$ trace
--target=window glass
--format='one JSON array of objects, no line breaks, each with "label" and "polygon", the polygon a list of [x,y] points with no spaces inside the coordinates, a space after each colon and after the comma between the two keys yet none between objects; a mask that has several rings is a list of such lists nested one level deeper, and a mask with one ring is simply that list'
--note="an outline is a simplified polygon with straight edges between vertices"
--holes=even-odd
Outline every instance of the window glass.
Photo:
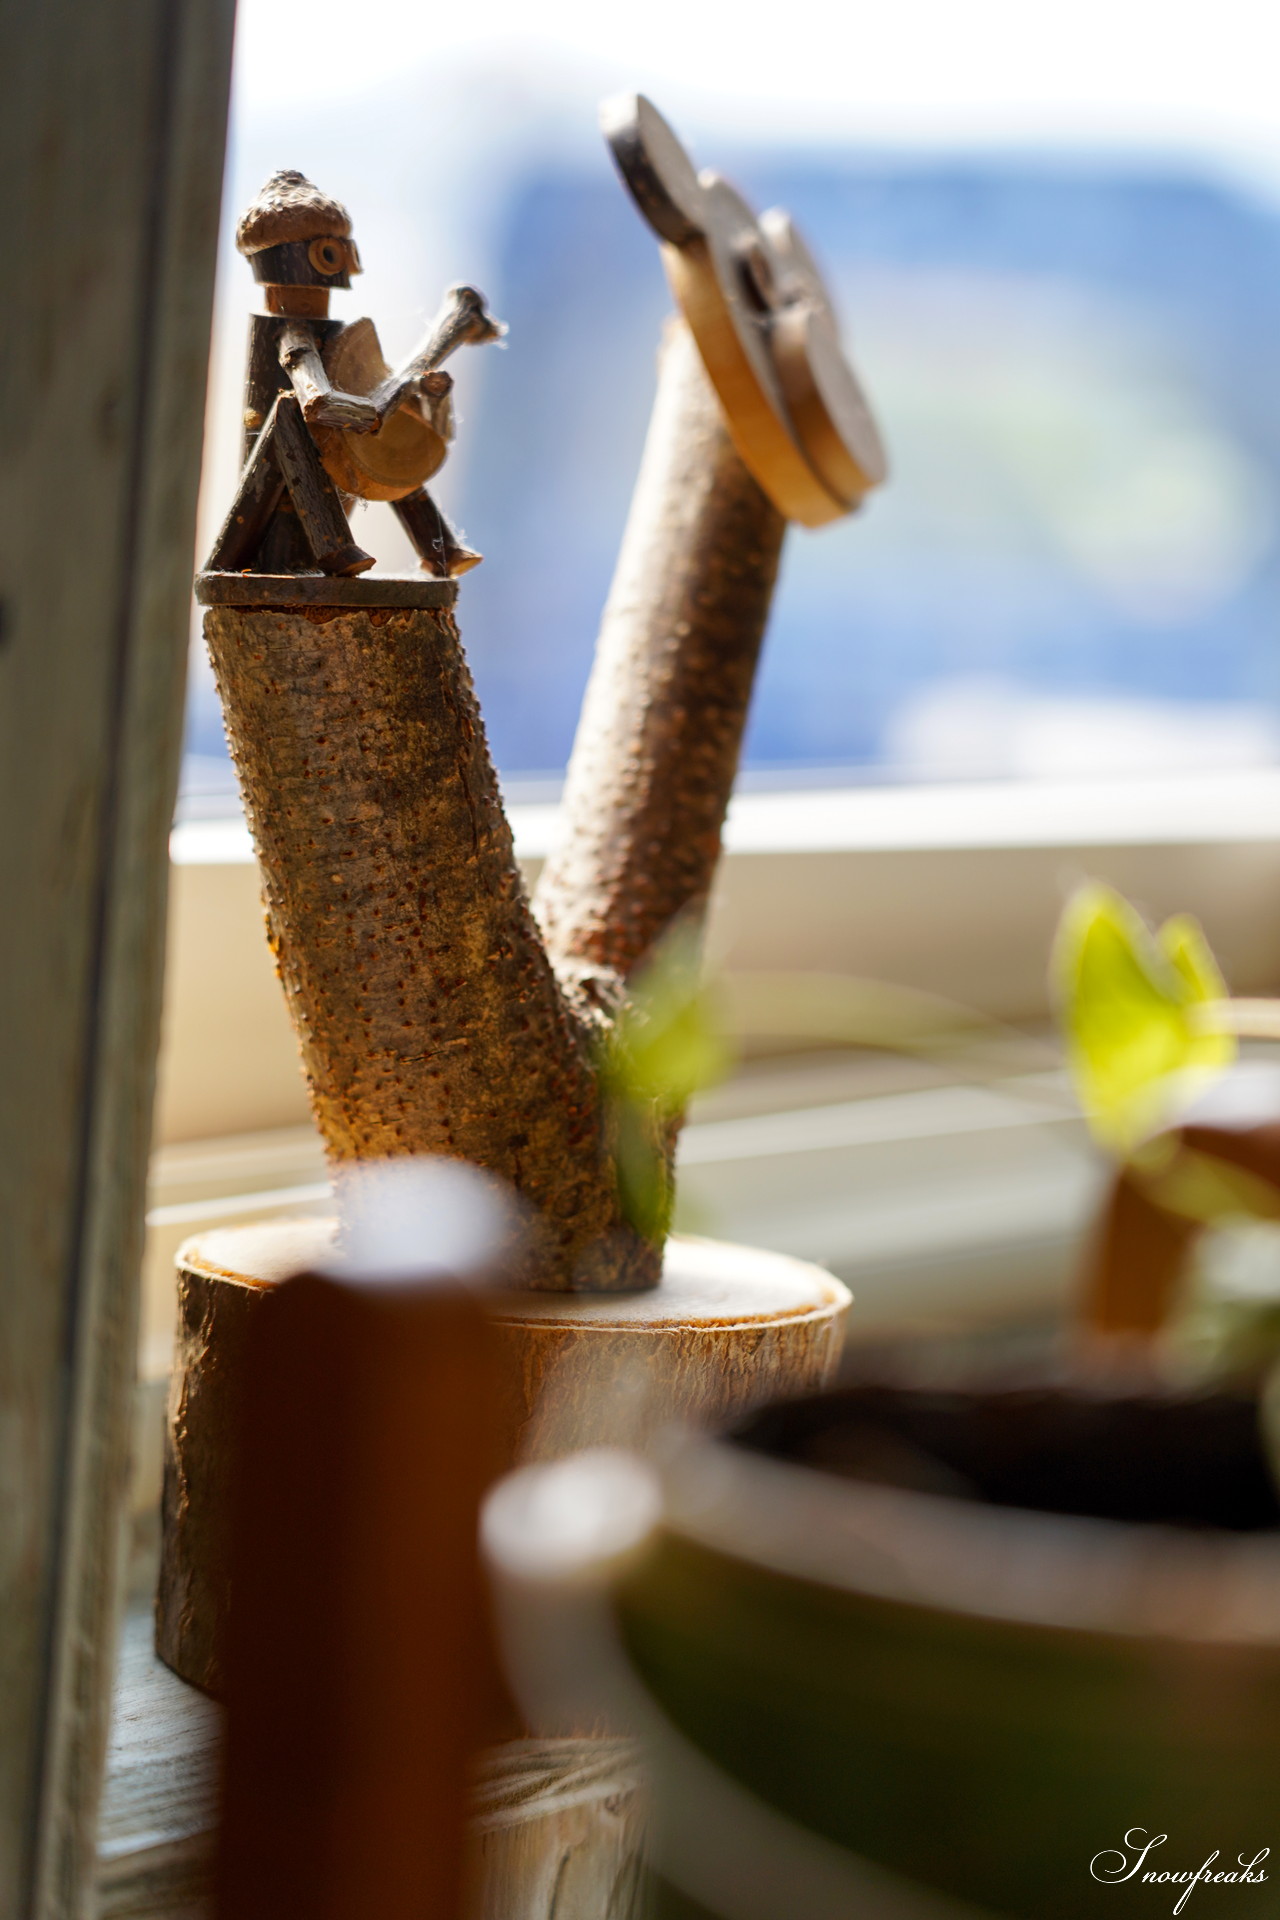
[{"label": "window glass", "polygon": [[[616,181],[594,126],[601,93],[645,84],[692,144],[759,204],[788,207],[824,263],[891,453],[891,484],[849,523],[790,537],[746,747],[747,776],[758,784],[1106,774],[1275,762],[1280,755],[1280,134],[1267,88],[1262,29],[1216,39],[1172,31],[1156,0],[1085,6],[1049,69],[1039,29],[1027,40],[1019,7],[982,0],[971,22],[938,0],[913,0],[863,46],[859,22],[797,0],[795,33],[769,40],[762,8],[664,5],[620,28],[609,10],[556,0],[534,19],[506,4],[455,20],[387,64],[381,38],[350,37],[332,0],[317,0],[315,56],[278,57],[281,0],[242,0],[202,530],[207,545],[234,489],[245,317],[256,293],[229,240],[236,213],[275,167],[298,164],[351,207],[366,272],[334,305],[340,319],[373,314],[389,359],[408,353],[450,280],[476,281],[512,328],[507,346],[457,356],[459,440],[433,491],[487,558],[463,583],[460,616],[496,757],[512,788],[562,772],[642,445],[667,294],[655,245]],[[212,680],[197,648],[190,709],[185,810],[225,811],[231,785]],[[414,561],[387,508],[359,514],[355,534],[392,569]],[[376,0],[386,32],[413,14],[400,0]]]}]

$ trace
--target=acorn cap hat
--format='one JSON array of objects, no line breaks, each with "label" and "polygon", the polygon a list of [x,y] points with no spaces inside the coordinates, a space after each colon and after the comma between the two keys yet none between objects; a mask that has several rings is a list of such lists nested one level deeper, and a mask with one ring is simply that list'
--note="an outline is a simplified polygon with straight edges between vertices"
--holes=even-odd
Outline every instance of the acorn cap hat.
[{"label": "acorn cap hat", "polygon": [[280,244],[326,237],[347,238],[351,233],[351,220],[345,206],[321,193],[301,172],[290,169],[273,173],[243,214],[236,228],[236,246],[246,257]]}]

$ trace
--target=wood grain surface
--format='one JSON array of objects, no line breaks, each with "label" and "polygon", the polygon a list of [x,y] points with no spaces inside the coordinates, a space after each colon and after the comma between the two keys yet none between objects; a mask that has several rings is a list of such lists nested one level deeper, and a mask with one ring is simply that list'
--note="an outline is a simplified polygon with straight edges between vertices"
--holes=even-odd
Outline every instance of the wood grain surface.
[{"label": "wood grain surface", "polygon": [[216,1823],[222,1714],[212,1702],[177,1678],[154,1654],[150,1615],[139,1611],[126,1621],[117,1673],[98,1841],[97,1920],[207,1920]]},{"label": "wood grain surface", "polygon": [[612,1737],[513,1740],[485,1755],[477,1772],[472,1817],[473,1903],[467,1920],[640,1920],[645,1909],[641,1862],[647,1804],[637,1750],[630,1741]]},{"label": "wood grain surface", "polygon": [[[413,396],[389,414],[380,429],[373,433],[348,433],[322,426],[316,433],[316,442],[328,472],[343,491],[366,499],[392,501],[414,492],[442,466],[447,452],[447,441],[425,417],[417,397]],[[373,321],[362,318],[329,337],[323,367],[334,387],[362,396],[371,395],[392,376],[382,355]]]},{"label": "wood grain surface", "polygon": [[[638,1865],[647,1802],[634,1744],[619,1738],[525,1738],[507,1742],[482,1754],[472,1779],[469,1920],[632,1920],[639,1889]],[[214,1704],[167,1669],[152,1649],[150,1615],[137,1612],[127,1622],[117,1676],[98,1853],[98,1920],[210,1920],[223,1714]]]}]

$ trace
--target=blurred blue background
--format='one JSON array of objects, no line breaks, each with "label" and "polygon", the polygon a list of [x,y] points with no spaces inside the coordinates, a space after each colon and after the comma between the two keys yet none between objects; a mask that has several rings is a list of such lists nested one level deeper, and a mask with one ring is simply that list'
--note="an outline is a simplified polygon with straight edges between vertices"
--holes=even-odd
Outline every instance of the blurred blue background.
[{"label": "blurred blue background", "polygon": [[[750,731],[747,762],[758,767],[832,766],[924,774],[1072,770],[1103,762],[1272,753],[1280,685],[1280,222],[1272,211],[1202,179],[1009,159],[911,162],[835,154],[785,156],[728,154],[726,169],[758,202],[790,208],[824,260],[891,451],[892,484],[857,517],[821,534],[793,530]],[[513,194],[497,261],[495,296],[512,329],[510,352],[489,359],[475,414],[463,520],[495,560],[465,583],[465,624],[498,760],[507,769],[563,765],[642,440],[667,296],[654,244],[607,175],[548,169]]]},{"label": "blurred blue background", "polygon": [[[893,140],[852,139],[836,82],[778,66],[783,111],[727,105],[705,77],[658,96],[703,162],[725,171],[756,204],[788,207],[824,264],[893,463],[889,486],[852,520],[820,533],[792,531],[750,726],[746,764],[759,781],[1055,777],[1268,763],[1280,758],[1280,156],[1251,172],[1211,142],[1131,139],[1126,114],[1186,116],[1199,76],[1192,61],[1152,106],[1150,44],[1136,39],[1122,65],[1125,3],[1093,24],[1114,53],[1110,133],[1067,75],[1039,142],[1027,132],[1026,69],[973,58],[934,117],[1014,115],[1018,137],[911,140],[925,109],[884,106]],[[339,315],[374,314],[389,355],[406,352],[449,278],[476,279],[511,326],[507,347],[459,356],[459,441],[437,491],[487,560],[463,582],[460,616],[497,762],[510,783],[563,770],[643,440],[667,295],[655,243],[618,185],[594,126],[594,99],[623,76],[644,83],[643,64],[605,48],[588,71],[541,50],[525,67],[491,38],[480,67],[444,63],[433,115],[422,114],[422,73],[371,86],[357,59],[343,114],[322,109],[300,77],[283,95],[264,92],[274,0],[245,0],[226,226],[269,170],[298,163],[351,205],[367,270]],[[234,482],[232,444],[250,275],[224,244],[204,521],[210,532]],[[197,656],[189,734],[188,791],[228,784],[215,695]],[[376,507],[355,528],[385,566],[413,563],[387,510]],[[547,30],[587,35],[598,18],[563,2]],[[1241,76],[1212,79],[1225,111]],[[762,55],[747,77],[768,87]],[[711,31],[715,7],[693,10]]]}]

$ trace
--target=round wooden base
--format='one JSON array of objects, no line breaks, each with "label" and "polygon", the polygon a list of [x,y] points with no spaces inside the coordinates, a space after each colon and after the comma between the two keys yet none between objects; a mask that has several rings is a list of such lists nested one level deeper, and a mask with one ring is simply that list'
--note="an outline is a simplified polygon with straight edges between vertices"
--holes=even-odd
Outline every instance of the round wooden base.
[{"label": "round wooden base", "polygon": [[270,609],[316,607],[367,609],[406,608],[451,609],[457,601],[457,580],[436,578],[422,574],[404,575],[370,574],[343,577],[318,573],[277,575],[254,573],[205,571],[196,577],[195,598],[203,606],[231,606]]},{"label": "round wooden base", "polygon": [[[493,1318],[506,1354],[506,1451],[512,1462],[549,1459],[590,1445],[646,1448],[663,1428],[722,1425],[766,1400],[823,1386],[838,1360],[850,1295],[830,1274],[784,1255],[675,1236],[668,1244],[661,1288],[632,1295],[500,1294],[493,1296]],[[163,1554],[157,1605],[157,1651],[178,1674],[216,1696],[220,1688],[219,1649],[229,1599],[226,1574],[226,1482],[241,1359],[254,1311],[275,1283],[322,1260],[331,1251],[335,1222],[312,1218],[212,1230],[185,1243],[178,1256],[179,1321],[166,1444]]]}]

